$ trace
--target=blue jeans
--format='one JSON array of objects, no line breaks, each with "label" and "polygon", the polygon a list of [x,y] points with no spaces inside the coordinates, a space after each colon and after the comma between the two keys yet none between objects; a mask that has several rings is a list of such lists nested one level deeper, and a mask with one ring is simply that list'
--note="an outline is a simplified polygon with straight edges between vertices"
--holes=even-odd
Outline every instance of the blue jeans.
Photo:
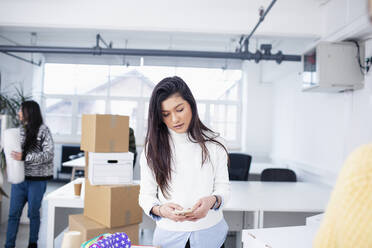
[{"label": "blue jeans", "polygon": [[44,193],[46,189],[47,181],[33,181],[25,180],[24,182],[17,184],[12,184],[11,189],[10,203],[8,224],[7,228],[6,241],[5,248],[11,248],[15,247],[16,235],[17,235],[20,218],[24,207],[27,201],[28,203],[28,217],[30,220],[30,230],[29,243],[37,243],[40,224],[40,209]]}]

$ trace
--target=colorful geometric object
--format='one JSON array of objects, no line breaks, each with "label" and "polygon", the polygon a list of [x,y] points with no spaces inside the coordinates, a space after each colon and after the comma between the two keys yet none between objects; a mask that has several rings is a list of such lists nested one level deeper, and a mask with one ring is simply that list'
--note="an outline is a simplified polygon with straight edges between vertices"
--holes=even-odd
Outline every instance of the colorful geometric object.
[{"label": "colorful geometric object", "polygon": [[127,234],[123,233],[119,233],[111,234],[107,233],[99,236],[91,240],[84,243],[81,247],[82,248],[130,248],[131,246],[131,241],[127,235]]}]

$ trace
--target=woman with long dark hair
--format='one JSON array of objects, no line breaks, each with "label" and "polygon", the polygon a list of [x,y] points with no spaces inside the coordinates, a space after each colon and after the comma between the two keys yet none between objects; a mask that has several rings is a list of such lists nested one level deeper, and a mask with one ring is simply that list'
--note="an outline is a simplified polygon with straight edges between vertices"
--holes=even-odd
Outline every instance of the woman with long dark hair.
[{"label": "woman with long dark hair", "polygon": [[157,221],[157,226],[154,233],[153,244],[166,248],[182,248],[186,247],[199,248],[218,248],[222,246],[226,237],[228,228],[223,216],[222,207],[229,198],[230,188],[228,173],[228,155],[222,139],[214,132],[208,128],[200,121],[195,100],[187,84],[180,78],[176,76],[166,78],[159,82],[153,90],[149,105],[148,122],[148,128],[145,143],[145,147],[140,159],[141,169],[141,185],[139,202],[145,213]]},{"label": "woman with long dark hair", "polygon": [[53,178],[53,169],[54,145],[51,133],[49,129],[43,122],[39,105],[34,101],[26,101],[22,103],[21,108],[18,114],[21,122],[21,142],[22,152],[17,152],[13,151],[11,155],[15,160],[24,161],[25,169],[25,181],[18,184],[12,184],[11,190],[9,215],[5,248],[11,248],[15,247],[15,242],[21,215],[26,202],[28,203],[28,216],[30,220],[30,232],[28,248],[37,248],[38,235],[40,224],[40,208],[47,184],[47,180]]}]

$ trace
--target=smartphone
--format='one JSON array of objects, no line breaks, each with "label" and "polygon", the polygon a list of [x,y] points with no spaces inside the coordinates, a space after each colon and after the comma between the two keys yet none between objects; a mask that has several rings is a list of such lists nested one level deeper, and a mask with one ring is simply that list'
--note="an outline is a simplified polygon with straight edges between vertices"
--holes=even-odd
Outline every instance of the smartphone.
[{"label": "smartphone", "polygon": [[190,208],[186,209],[180,210],[175,209],[174,212],[174,214],[179,215],[184,215],[188,213],[191,213],[192,211],[192,209]]}]

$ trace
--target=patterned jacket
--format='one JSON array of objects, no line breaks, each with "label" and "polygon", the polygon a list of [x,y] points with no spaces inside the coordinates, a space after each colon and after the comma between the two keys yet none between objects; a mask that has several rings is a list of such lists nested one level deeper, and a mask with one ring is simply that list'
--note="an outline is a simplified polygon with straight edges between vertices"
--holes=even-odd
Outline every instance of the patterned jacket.
[{"label": "patterned jacket", "polygon": [[[37,137],[36,144],[32,146],[25,156],[24,164],[25,166],[25,178],[28,180],[47,180],[53,178],[53,171],[54,149],[54,144],[53,139],[51,133],[49,129],[46,125],[42,124],[39,129]],[[24,143],[26,136],[26,131],[24,127],[21,127],[20,130],[21,137],[21,141],[22,147]]]}]

